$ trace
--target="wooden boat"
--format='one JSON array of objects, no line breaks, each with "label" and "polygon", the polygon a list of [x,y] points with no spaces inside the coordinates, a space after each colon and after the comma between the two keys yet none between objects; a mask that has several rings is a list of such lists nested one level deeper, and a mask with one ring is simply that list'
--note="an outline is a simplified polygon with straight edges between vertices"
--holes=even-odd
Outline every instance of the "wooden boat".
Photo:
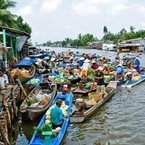
[{"label": "wooden boat", "polygon": [[[66,132],[70,117],[70,115],[69,115],[71,111],[72,104],[72,100],[73,94],[69,93],[71,94],[66,94],[64,95],[60,93],[58,93],[58,94],[53,101],[50,106],[51,107],[53,106],[58,99],[60,99],[64,100],[65,104],[66,105],[68,106],[67,113],[68,115],[64,120],[61,128],[57,135],[54,137],[50,137],[50,142],[48,143],[45,142],[44,138],[37,137],[37,131],[35,131],[30,141],[29,145],[48,145],[46,144],[53,145],[59,145],[62,141]],[[42,128],[44,124],[45,122],[46,124],[47,111],[44,116],[42,118],[39,124],[38,123],[38,128]],[[50,109],[49,107],[48,111]]]},{"label": "wooden boat", "polygon": [[72,93],[77,94],[87,94],[87,93],[95,91],[97,88],[97,86],[94,86],[93,89],[89,89],[91,88],[87,89],[85,88],[86,84],[85,82],[84,86],[82,83],[83,86],[82,87],[80,83],[79,82],[79,86],[75,87],[77,88],[72,89]]},{"label": "wooden boat", "polygon": [[12,70],[10,74],[13,79],[17,78],[22,82],[20,83],[25,83],[26,82],[34,76],[36,72],[36,69],[34,65],[33,64],[29,70],[25,70],[17,68]]},{"label": "wooden boat", "polygon": [[48,77],[48,80],[55,82],[57,85],[63,85],[64,84],[69,85],[70,83],[70,81],[63,78],[63,81],[55,79]]},{"label": "wooden boat", "polygon": [[43,82],[41,83],[32,90],[28,96],[22,103],[19,110],[20,110],[21,113],[27,113],[27,116],[32,120],[33,120],[42,115],[50,105],[54,98],[55,98],[57,91],[57,84],[53,82],[49,81],[50,82],[46,81],[48,82]]},{"label": "wooden boat", "polygon": [[43,83],[43,75],[41,74],[35,74],[31,79],[26,82],[26,85],[30,85],[35,86],[39,85],[42,81]]},{"label": "wooden boat", "polygon": [[85,89],[79,89],[81,88],[77,87],[73,89],[72,92],[72,93],[77,94],[87,94],[87,93],[95,91],[97,88],[98,87],[96,87],[92,89],[87,89],[83,88]]},{"label": "wooden boat", "polygon": [[134,81],[130,80],[132,81],[127,81],[122,84],[121,86],[124,87],[130,88],[144,81],[145,79],[145,71],[141,71],[140,76],[140,78],[138,80]]},{"label": "wooden boat", "polygon": [[[98,108],[99,108],[111,98],[115,92],[117,84],[115,81],[110,82],[107,86],[106,89],[105,89],[107,93],[104,94],[106,95],[102,98],[101,96],[101,99],[97,102],[92,99],[91,102],[92,100],[94,101],[92,105],[89,105],[91,106],[87,109],[82,109],[84,110],[80,112],[77,110],[72,112],[71,116],[70,117],[70,122],[73,123],[80,123],[86,120],[94,113],[95,113]],[[87,105],[87,102],[86,103]]]}]

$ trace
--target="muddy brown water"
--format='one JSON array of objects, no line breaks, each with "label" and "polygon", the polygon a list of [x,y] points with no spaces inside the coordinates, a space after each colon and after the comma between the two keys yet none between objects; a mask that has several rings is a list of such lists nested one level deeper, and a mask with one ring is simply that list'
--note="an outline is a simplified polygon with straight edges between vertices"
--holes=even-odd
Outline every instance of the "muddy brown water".
[{"label": "muddy brown water", "polygon": [[[145,145],[145,82],[142,83],[130,89],[125,89],[120,86],[117,87],[116,93],[109,102],[108,102],[102,107],[98,110],[86,121],[80,124],[69,124],[63,143],[65,145]],[[28,145],[34,130],[33,131],[33,126],[37,126],[39,122],[40,118],[33,122],[24,117],[23,122],[20,129],[16,119],[16,121],[14,125],[15,129],[15,133],[10,139],[12,145]],[[87,50],[70,49],[75,52],[79,51],[87,53],[91,53],[104,54],[105,56],[109,56],[113,59],[116,53],[114,52],[94,50],[95,49]],[[143,52],[140,56],[141,64],[143,66],[145,66],[145,55]],[[65,49],[59,48],[56,52],[64,51]]]}]

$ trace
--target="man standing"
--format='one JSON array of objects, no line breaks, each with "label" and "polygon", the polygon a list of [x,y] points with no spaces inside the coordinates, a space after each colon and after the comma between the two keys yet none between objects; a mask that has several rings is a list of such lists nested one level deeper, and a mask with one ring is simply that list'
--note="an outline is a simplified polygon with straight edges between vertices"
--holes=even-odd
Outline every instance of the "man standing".
[{"label": "man standing", "polygon": [[140,73],[140,62],[138,57],[136,57],[134,62],[134,66],[137,72]]},{"label": "man standing", "polygon": [[102,92],[103,95],[105,92],[105,88],[104,77],[103,68],[101,67],[98,68],[98,73],[96,73],[95,78],[97,82],[97,92]]}]

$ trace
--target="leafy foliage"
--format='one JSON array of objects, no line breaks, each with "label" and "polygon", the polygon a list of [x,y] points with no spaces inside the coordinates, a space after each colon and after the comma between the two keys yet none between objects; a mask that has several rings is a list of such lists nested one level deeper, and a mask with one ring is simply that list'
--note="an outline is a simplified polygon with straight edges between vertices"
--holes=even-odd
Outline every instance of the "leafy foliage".
[{"label": "leafy foliage", "polygon": [[9,0],[0,0],[0,25],[3,26],[9,27],[14,29],[18,29],[19,30],[24,31],[30,34],[31,33],[31,29],[29,25],[27,23],[23,22],[23,19],[20,15],[20,17],[13,14],[9,11],[7,10],[10,8],[11,8],[15,7],[17,3],[13,1]]}]

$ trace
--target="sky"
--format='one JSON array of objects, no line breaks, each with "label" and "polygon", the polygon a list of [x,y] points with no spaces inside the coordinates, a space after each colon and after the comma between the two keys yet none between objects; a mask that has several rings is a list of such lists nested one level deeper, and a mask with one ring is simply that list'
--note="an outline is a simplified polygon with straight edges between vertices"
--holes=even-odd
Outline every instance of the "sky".
[{"label": "sky", "polygon": [[103,35],[103,27],[107,25],[108,31],[113,33],[117,33],[123,28],[129,31],[130,26],[134,26],[136,31],[141,29],[145,29],[145,0],[12,0],[17,2],[16,7],[11,9],[11,13],[18,15],[23,17],[24,21],[28,23],[32,29],[31,39],[34,44],[36,42],[40,44],[49,41],[53,41],[51,42],[57,41],[61,41],[66,38],[77,39],[79,34],[84,35],[88,33],[99,39],[101,39]]}]

